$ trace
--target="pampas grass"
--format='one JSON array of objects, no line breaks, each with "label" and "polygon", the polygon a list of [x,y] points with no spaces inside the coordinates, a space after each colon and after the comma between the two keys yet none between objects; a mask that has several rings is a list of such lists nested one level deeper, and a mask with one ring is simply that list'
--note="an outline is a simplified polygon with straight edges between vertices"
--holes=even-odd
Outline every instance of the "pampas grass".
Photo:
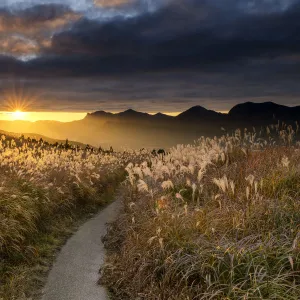
[{"label": "pampas grass", "polygon": [[114,189],[123,178],[124,174],[124,167],[128,161],[135,159],[137,153],[115,153],[105,154],[94,151],[77,149],[64,149],[39,142],[33,142],[22,139],[8,139],[3,135],[0,141],[0,299],[10,300],[17,299],[26,299],[32,297],[38,287],[42,285],[41,280],[54,256],[55,251],[65,240],[79,220],[85,218],[110,200],[108,195],[112,195]]},{"label": "pampas grass", "polygon": [[[233,136],[229,135],[214,139],[202,138],[194,145],[177,145],[163,159],[154,156],[144,164],[151,166],[149,171],[143,175],[143,185],[140,184],[139,174],[131,168],[127,168],[128,176],[127,186],[124,190],[124,200],[125,208],[117,222],[113,223],[106,239],[109,255],[101,280],[110,290],[116,299],[154,299],[158,300],[213,299],[300,299],[300,237],[299,233],[300,215],[300,150],[295,131],[286,125],[283,129],[275,125],[259,132],[261,133],[237,130]],[[152,194],[148,195],[150,186]]]}]

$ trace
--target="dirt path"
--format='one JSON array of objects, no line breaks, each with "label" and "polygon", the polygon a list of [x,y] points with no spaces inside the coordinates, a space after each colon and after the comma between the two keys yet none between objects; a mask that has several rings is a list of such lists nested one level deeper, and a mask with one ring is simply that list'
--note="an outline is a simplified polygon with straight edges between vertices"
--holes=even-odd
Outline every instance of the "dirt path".
[{"label": "dirt path", "polygon": [[105,289],[97,284],[99,277],[99,267],[103,264],[105,256],[105,250],[101,240],[102,236],[106,234],[106,223],[115,219],[120,208],[120,201],[116,201],[103,210],[96,216],[79,228],[79,229],[68,241],[59,254],[49,274],[45,288],[44,288],[42,300],[104,300],[109,299]]}]

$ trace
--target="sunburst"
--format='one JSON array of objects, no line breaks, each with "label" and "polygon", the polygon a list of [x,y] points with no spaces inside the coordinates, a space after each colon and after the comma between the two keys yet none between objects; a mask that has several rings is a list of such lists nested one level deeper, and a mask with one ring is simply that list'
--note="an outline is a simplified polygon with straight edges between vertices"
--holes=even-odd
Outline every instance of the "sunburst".
[{"label": "sunburst", "polygon": [[12,111],[12,115],[13,119],[17,120],[21,120],[25,119],[26,115],[26,112],[20,111],[21,110],[17,110],[13,112]]},{"label": "sunburst", "polygon": [[24,89],[24,83],[20,82],[22,83],[17,84],[17,86],[14,82],[12,87],[4,91],[4,106],[6,111],[12,112],[12,116],[16,119],[22,119],[24,116],[25,112],[29,111],[37,100],[37,95],[30,92],[29,88]]}]

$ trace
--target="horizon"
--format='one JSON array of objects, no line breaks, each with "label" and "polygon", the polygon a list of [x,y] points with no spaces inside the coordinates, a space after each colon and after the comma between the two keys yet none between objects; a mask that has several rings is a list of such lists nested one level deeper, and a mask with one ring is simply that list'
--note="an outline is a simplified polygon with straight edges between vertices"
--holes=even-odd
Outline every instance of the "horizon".
[{"label": "horizon", "polygon": [[[175,117],[188,110],[191,108],[199,106],[204,108],[210,110],[223,114],[228,114],[231,109],[237,105],[232,106],[229,110],[225,111],[220,111],[212,109],[207,108],[201,105],[195,105],[185,109],[181,111],[175,112],[169,112],[159,111],[155,112],[151,111],[142,111],[137,109],[129,108],[125,108],[124,110],[116,111],[111,111],[102,109],[100,110],[95,110],[84,112],[79,112],[73,111],[69,112],[43,111],[36,112],[32,111],[23,111],[19,110],[13,111],[0,111],[0,121],[27,121],[29,122],[46,121],[71,122],[76,121],[83,120],[88,114],[92,114],[99,111],[103,111],[107,113],[118,114],[125,111],[129,110],[133,110],[137,112],[146,113],[150,115],[154,115],[160,113],[169,116]],[[262,104],[267,102],[254,102],[248,101],[240,103],[237,104],[253,103]],[[278,103],[271,101],[266,101],[279,105],[283,105],[289,107],[294,107],[296,106],[287,105]]]}]

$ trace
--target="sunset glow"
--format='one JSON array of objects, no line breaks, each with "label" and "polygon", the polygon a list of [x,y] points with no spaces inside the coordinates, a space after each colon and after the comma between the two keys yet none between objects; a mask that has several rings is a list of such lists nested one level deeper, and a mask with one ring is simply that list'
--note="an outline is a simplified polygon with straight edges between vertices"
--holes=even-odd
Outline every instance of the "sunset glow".
[{"label": "sunset glow", "polygon": [[16,110],[16,111],[12,113],[12,118],[16,120],[21,120],[25,119],[26,115],[26,113],[21,111],[22,110]]},{"label": "sunset glow", "polygon": [[[42,121],[51,121],[66,122],[70,122],[84,119],[87,113],[83,112],[27,112],[20,110],[16,110],[12,112],[0,111],[0,120],[7,121],[27,121],[31,122]],[[163,112],[162,113],[173,117],[177,116],[182,112]],[[150,112],[149,115],[154,115],[158,112]],[[224,113],[228,113],[228,111],[218,111]],[[112,113],[119,113],[120,111]]]},{"label": "sunset glow", "polygon": [[20,110],[15,110],[17,111],[10,112],[4,111],[0,112],[0,120],[11,121],[28,121],[33,122],[45,120],[54,121],[65,122],[69,122],[83,119],[86,115],[86,113],[68,112],[24,112]]}]

